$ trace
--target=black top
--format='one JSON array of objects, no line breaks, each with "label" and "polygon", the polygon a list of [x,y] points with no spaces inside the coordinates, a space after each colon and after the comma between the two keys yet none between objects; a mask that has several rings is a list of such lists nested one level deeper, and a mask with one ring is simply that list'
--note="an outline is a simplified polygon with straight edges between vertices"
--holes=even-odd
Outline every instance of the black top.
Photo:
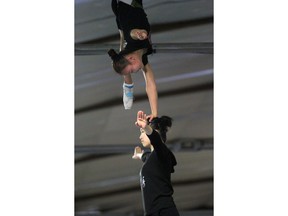
[{"label": "black top", "polygon": [[171,175],[174,171],[174,167],[177,163],[174,155],[173,154],[162,141],[159,134],[154,130],[153,130],[152,134],[148,136],[154,148],[154,152],[147,152],[143,154],[141,159],[144,163],[140,172],[140,182],[142,194],[142,197],[145,214],[146,215],[154,213],[162,209],[175,206],[172,196],[174,191],[171,182]]},{"label": "black top", "polygon": [[[116,21],[118,29],[122,30],[124,35],[124,39],[127,44],[123,51],[120,52],[120,54],[127,54],[140,49],[147,49],[147,51],[142,57],[142,61],[145,66],[148,62],[148,57],[146,56],[152,54],[152,47],[150,37],[150,25],[148,21],[147,16],[143,8],[142,4],[142,0],[134,1],[133,0],[134,4],[130,5],[123,2],[114,0],[112,3],[112,7],[113,11],[116,16]],[[135,40],[131,37],[130,32],[134,29],[145,29],[148,34],[148,38],[144,40]]]}]

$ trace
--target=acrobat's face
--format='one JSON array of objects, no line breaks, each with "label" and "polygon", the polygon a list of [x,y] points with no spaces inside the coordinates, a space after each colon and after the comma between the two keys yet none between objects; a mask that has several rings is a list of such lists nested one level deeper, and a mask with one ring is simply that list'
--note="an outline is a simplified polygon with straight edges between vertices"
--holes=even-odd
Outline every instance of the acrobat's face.
[{"label": "acrobat's face", "polygon": [[126,75],[134,73],[136,73],[142,68],[141,65],[137,64],[130,64],[128,65],[123,69],[121,73],[122,75]]},{"label": "acrobat's face", "polygon": [[140,134],[139,138],[143,146],[144,147],[145,147],[149,148],[151,145],[150,139],[148,137],[145,132],[141,127],[140,129]]},{"label": "acrobat's face", "polygon": [[128,55],[130,56],[125,57],[129,62],[131,64],[129,64],[123,69],[121,74],[124,75],[135,73],[139,71],[140,69],[144,67],[143,63],[142,62],[142,58],[141,60],[138,56],[134,55]]}]

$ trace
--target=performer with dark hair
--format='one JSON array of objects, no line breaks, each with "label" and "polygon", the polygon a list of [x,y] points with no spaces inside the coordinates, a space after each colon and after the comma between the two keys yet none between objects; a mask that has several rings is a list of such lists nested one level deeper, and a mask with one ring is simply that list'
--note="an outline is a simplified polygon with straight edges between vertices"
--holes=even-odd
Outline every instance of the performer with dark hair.
[{"label": "performer with dark hair", "polygon": [[118,53],[113,49],[109,49],[108,53],[112,60],[114,70],[124,78],[123,89],[123,102],[125,109],[131,109],[133,102],[133,88],[134,86],[131,74],[142,70],[146,85],[146,92],[150,103],[151,113],[148,117],[151,120],[158,115],[158,97],[156,85],[152,69],[148,61],[148,57],[152,52],[152,47],[150,37],[150,25],[148,21],[147,16],[143,8],[142,0],[112,0],[112,9],[116,17],[116,21],[120,36],[120,52]]},{"label": "performer with dark hair", "polygon": [[174,155],[165,144],[166,140],[166,134],[168,130],[172,125],[172,119],[166,115],[159,118],[155,118],[150,122],[148,122],[146,114],[142,111],[138,111],[135,125],[139,127],[141,133],[139,138],[144,148],[150,148],[150,152],[144,152],[140,147],[136,147],[134,151],[133,159],[141,159],[144,163],[140,173],[140,179],[145,216],[179,216],[179,214],[172,196],[174,191],[171,182],[171,173],[174,173],[174,167],[177,163]]}]

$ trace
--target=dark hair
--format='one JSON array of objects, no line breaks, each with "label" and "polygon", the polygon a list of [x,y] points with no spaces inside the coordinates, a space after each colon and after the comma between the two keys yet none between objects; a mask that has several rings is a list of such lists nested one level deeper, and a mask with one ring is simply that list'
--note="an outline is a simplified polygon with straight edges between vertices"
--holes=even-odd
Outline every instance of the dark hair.
[{"label": "dark hair", "polygon": [[119,74],[121,74],[122,70],[128,65],[130,64],[128,60],[125,57],[124,59],[124,55],[116,53],[117,52],[113,49],[110,49],[108,52],[109,55],[113,62],[112,61],[113,69]]},{"label": "dark hair", "polygon": [[159,118],[160,117],[153,118],[151,122],[149,124],[154,130],[158,131],[164,143],[166,142],[166,134],[168,130],[172,125],[172,118],[171,118],[168,116],[162,116]]}]

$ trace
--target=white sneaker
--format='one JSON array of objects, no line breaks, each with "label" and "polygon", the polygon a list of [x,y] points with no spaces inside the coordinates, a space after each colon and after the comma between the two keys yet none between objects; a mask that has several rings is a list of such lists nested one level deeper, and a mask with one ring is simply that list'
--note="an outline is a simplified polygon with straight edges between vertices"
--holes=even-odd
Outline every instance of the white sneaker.
[{"label": "white sneaker", "polygon": [[127,109],[131,109],[133,104],[133,90],[134,84],[129,84],[123,83],[123,100],[124,108]]}]

